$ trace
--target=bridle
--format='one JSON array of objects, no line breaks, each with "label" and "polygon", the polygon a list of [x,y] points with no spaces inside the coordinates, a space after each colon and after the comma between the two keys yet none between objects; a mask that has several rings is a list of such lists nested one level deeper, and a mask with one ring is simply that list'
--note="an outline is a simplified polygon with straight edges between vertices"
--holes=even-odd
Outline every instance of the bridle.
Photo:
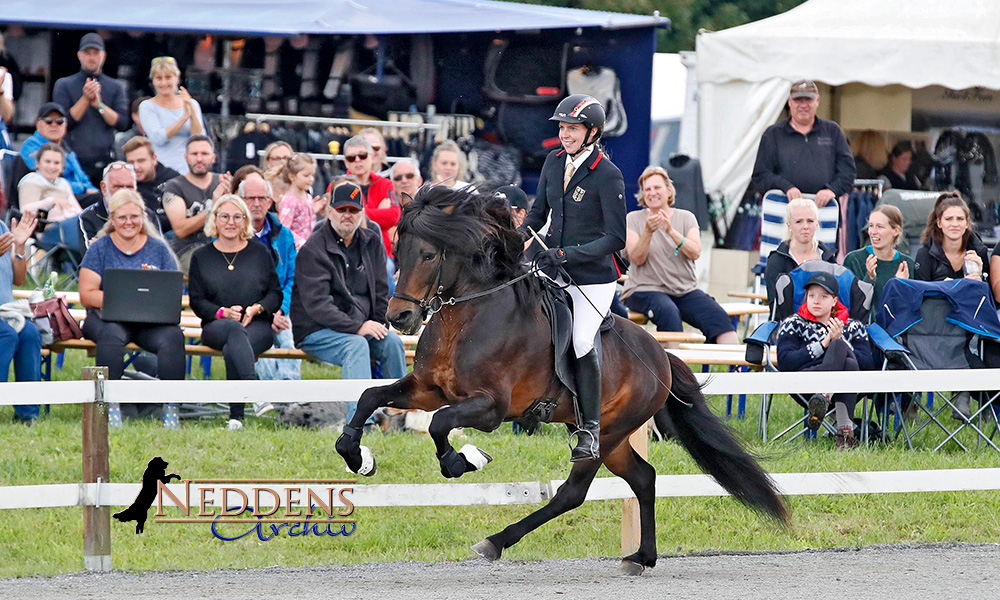
[{"label": "bridle", "polygon": [[[422,300],[397,291],[393,293],[392,297],[416,304],[426,314],[434,315],[445,307],[489,295],[514,284],[524,279],[539,270],[536,265],[526,272],[511,280],[485,290],[462,296],[445,299],[442,295],[444,291],[444,285],[439,284],[446,255],[443,250],[432,282]],[[431,295],[436,286],[437,290],[432,297]]]}]

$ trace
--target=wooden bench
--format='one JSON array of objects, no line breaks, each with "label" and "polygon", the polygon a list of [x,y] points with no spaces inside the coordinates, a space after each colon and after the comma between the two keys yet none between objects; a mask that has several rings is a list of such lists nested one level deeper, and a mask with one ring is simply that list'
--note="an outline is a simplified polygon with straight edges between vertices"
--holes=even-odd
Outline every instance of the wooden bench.
[{"label": "wooden bench", "polygon": [[[735,328],[738,324],[738,321],[745,316],[757,314],[766,314],[770,311],[766,305],[754,304],[747,302],[735,302],[731,303],[718,303],[726,312],[729,317],[733,318]],[[641,325],[647,324],[649,321],[645,315],[634,311],[629,311],[629,319],[634,322]]]},{"label": "wooden bench", "polygon": [[730,297],[737,298],[749,299],[751,300],[764,302],[766,303],[767,298],[766,293],[754,292],[747,292],[731,291],[726,294]]}]

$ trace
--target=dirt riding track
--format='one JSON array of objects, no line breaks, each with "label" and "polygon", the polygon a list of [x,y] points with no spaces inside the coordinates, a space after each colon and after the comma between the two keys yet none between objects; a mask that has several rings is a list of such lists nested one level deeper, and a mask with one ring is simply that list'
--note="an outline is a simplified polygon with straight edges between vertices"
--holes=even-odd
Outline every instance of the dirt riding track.
[{"label": "dirt riding track", "polygon": [[231,600],[253,598],[309,600],[323,598],[377,598],[381,600],[441,599],[538,600],[573,596],[604,600],[662,598],[695,598],[730,600],[825,597],[856,597],[942,600],[997,597],[1000,581],[1000,545],[937,544],[779,553],[737,554],[702,554],[661,558],[656,568],[639,577],[619,576],[617,559],[587,559],[529,562],[502,561],[492,564],[480,559],[448,563],[383,563],[324,568],[232,570],[204,572],[177,572],[89,574],[81,573],[50,578],[0,580],[1,597],[25,600],[89,599],[126,600],[178,598]]}]

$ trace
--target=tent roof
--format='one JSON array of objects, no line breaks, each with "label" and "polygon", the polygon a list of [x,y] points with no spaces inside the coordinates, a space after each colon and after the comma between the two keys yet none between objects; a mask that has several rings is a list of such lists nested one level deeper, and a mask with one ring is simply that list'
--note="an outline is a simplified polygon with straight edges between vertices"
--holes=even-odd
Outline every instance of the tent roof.
[{"label": "tent roof", "polygon": [[669,24],[668,18],[553,7],[489,0],[267,0],[158,0],[154,2],[132,4],[124,11],[119,0],[50,0],[42,7],[37,0],[4,0],[0,23],[32,26],[258,35],[337,34],[393,34],[524,30],[592,27],[614,29],[665,26]]},{"label": "tent roof", "polygon": [[901,84],[914,89],[937,84],[957,90],[977,86],[997,89],[1000,85],[1000,3],[995,0],[963,0],[957,3],[934,0],[811,0],[788,12],[756,22],[715,33],[702,32],[697,38],[698,82],[717,83],[738,80],[758,82],[778,77],[791,81],[801,78],[810,78],[833,85],[855,82],[876,86]]}]

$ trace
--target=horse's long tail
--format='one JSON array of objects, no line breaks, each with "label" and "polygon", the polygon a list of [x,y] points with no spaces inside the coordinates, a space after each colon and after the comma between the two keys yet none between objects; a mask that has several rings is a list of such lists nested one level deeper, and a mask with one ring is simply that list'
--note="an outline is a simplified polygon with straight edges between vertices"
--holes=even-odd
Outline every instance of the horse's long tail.
[{"label": "horse's long tail", "polygon": [[744,505],[761,512],[784,524],[788,524],[788,512],[785,504],[775,489],[773,482],[758,463],[744,450],[724,423],[710,411],[701,390],[701,386],[687,365],[680,359],[667,352],[671,368],[671,390],[683,403],[672,397],[667,398],[666,409],[673,424],[674,434],[703,470],[714,478],[719,484]]}]

